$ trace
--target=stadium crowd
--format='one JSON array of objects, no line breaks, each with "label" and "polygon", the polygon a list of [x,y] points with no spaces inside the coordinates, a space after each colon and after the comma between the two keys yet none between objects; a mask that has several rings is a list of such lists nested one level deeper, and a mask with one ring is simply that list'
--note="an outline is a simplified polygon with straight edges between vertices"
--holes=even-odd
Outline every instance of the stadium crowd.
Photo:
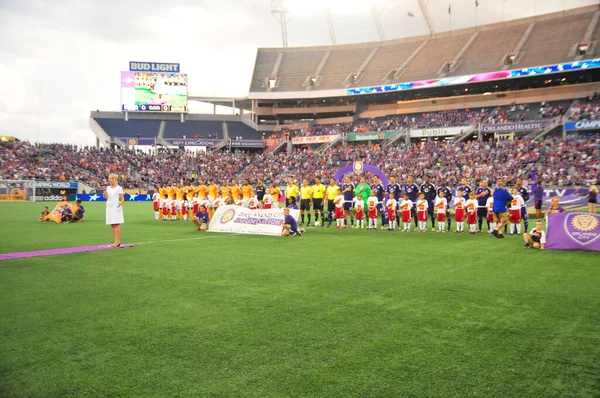
[{"label": "stadium crowd", "polygon": [[203,178],[212,178],[216,181],[247,178],[254,183],[259,177],[268,182],[284,182],[290,175],[298,180],[306,176],[330,177],[342,166],[357,160],[378,166],[388,175],[394,175],[403,181],[410,175],[419,176],[429,175],[435,180],[446,179],[452,187],[463,177],[471,181],[486,177],[490,179],[502,178],[509,183],[519,177],[528,178],[532,170],[537,170],[538,179],[546,186],[588,185],[598,183],[600,171],[600,138],[595,136],[578,139],[547,138],[541,141],[519,140],[478,141],[458,143],[443,141],[424,142],[410,146],[402,145],[388,148],[363,144],[333,149],[321,154],[308,148],[297,149],[292,153],[271,153],[255,154],[243,152],[186,153],[163,150],[146,153],[139,151],[76,146],[65,144],[34,144],[16,141],[0,143],[0,179],[27,179],[81,181],[97,189],[105,184],[107,174],[118,173],[123,188],[151,188],[154,184],[181,181],[191,182]]},{"label": "stadium crowd", "polygon": [[476,125],[480,123],[485,124],[496,124],[541,119],[553,118],[564,114],[567,108],[562,104],[554,105],[546,101],[534,104],[518,104],[514,103],[509,105],[476,109],[467,109],[436,111],[418,114],[401,115],[368,119],[360,119],[352,123],[341,123],[325,125],[316,125],[309,129],[291,130],[292,136],[332,135],[352,132],[356,133],[378,131],[398,130],[404,128],[418,129]]}]

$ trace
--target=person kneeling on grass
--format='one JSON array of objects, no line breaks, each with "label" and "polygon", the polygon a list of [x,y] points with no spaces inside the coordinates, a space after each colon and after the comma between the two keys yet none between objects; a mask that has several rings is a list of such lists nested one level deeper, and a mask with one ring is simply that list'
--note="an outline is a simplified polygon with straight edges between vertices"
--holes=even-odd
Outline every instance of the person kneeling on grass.
[{"label": "person kneeling on grass", "polygon": [[284,221],[282,225],[282,231],[281,236],[300,236],[306,231],[302,228],[298,229],[297,221],[294,217],[290,215],[290,208],[284,208],[283,211],[284,217]]},{"label": "person kneeling on grass", "polygon": [[524,232],[523,236],[525,243],[525,248],[533,248],[543,250],[545,249],[546,238],[546,234],[543,228],[542,220],[537,220],[535,228],[531,230],[529,234]]},{"label": "person kneeling on grass", "polygon": [[73,214],[72,210],[68,204],[64,204],[63,207],[61,217],[61,222],[64,223],[68,223],[73,221]]},{"label": "person kneeling on grass", "polygon": [[208,231],[209,215],[206,206],[202,205],[201,207],[200,205],[200,210],[194,215],[193,220],[194,223],[197,227],[198,231]]},{"label": "person kneeling on grass", "polygon": [[77,206],[78,207],[76,211],[73,215],[73,220],[76,221],[83,221],[85,210],[81,203],[81,200],[77,200],[76,202]]},{"label": "person kneeling on grass", "polygon": [[41,213],[40,222],[45,222],[50,220],[45,217],[49,216],[49,210],[48,206],[45,206],[43,212]]}]

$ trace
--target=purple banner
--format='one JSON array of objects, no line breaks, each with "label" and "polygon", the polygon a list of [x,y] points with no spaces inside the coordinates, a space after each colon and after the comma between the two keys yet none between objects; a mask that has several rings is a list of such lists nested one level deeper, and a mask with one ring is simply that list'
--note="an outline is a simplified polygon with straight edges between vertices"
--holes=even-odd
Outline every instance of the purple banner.
[{"label": "purple banner", "polygon": [[264,141],[260,140],[232,140],[231,143],[231,147],[252,147],[261,148],[265,146],[265,145]]},{"label": "purple banner", "polygon": [[502,132],[525,131],[533,131],[545,128],[552,120],[533,120],[531,121],[527,121],[511,123],[493,124],[486,124],[482,125],[482,132]]},{"label": "purple banner", "polygon": [[600,215],[591,213],[571,212],[573,213],[566,212],[558,214],[549,215],[548,220],[546,249],[553,250],[575,250],[596,251],[600,252]]},{"label": "purple banner", "polygon": [[[579,211],[587,209],[587,200],[586,196],[588,192],[588,188],[584,189],[563,188],[561,189],[544,189],[544,193],[542,198],[544,211],[550,206],[550,201],[553,197],[558,196],[560,205],[568,211]],[[534,206],[534,200],[533,193],[530,193],[530,199],[527,203],[529,213],[534,213],[535,211]]]},{"label": "purple banner", "polygon": [[126,138],[121,138],[121,140],[126,142],[129,145],[146,145],[151,146],[155,145],[155,139],[153,138],[128,138],[124,137]]},{"label": "purple banner", "polygon": [[215,139],[165,139],[170,145],[177,146],[204,146],[208,147],[215,146],[223,140]]}]

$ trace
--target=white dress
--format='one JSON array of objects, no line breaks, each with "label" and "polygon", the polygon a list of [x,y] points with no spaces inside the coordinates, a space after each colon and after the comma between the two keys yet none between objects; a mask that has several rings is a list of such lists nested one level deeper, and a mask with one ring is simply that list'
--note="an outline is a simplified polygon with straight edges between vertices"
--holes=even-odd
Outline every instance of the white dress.
[{"label": "white dress", "polygon": [[124,223],[123,208],[122,206],[118,206],[119,200],[119,195],[124,193],[122,187],[118,186],[114,188],[109,186],[106,190],[107,194],[106,211],[106,225],[122,224]]}]

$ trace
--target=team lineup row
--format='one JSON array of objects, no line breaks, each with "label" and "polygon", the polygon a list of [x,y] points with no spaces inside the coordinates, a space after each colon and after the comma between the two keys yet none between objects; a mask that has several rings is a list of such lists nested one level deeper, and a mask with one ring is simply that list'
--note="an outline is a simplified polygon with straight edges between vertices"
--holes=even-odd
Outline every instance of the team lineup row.
[{"label": "team lineup row", "polygon": [[[431,220],[433,231],[438,220],[438,232],[445,232],[451,228],[451,205],[458,234],[464,232],[464,222],[468,224],[470,235],[482,231],[483,221],[487,223],[489,233],[493,234],[502,216],[495,217],[493,193],[484,179],[474,191],[464,178],[456,191],[457,196],[452,201],[452,192],[443,180],[439,187],[435,187],[427,176],[421,186],[416,185],[412,177],[408,177],[406,185],[397,184],[393,176],[385,188],[378,176],[374,175],[372,184],[366,184],[366,177],[360,177],[360,184],[353,184],[347,175],[341,187],[332,178],[328,187],[322,184],[320,178],[316,177],[314,186],[309,185],[306,178],[298,188],[292,178],[284,190],[288,208],[296,208],[297,197],[300,202],[300,227],[311,223],[311,209],[316,217],[313,226],[325,225],[325,213],[330,227],[335,219],[336,228],[365,228],[365,220],[369,230],[377,230],[378,218],[381,217],[381,227],[393,231],[401,226],[403,231],[410,231],[413,220],[416,231],[426,232],[428,216]],[[238,186],[233,179],[231,186],[218,187],[212,180],[208,186],[201,184],[196,187],[160,187],[154,198],[155,220],[162,214],[162,219],[188,219],[190,210],[194,215],[204,206],[210,214],[221,205],[234,204],[252,209],[277,207],[281,191],[274,182],[273,188],[265,188],[260,179],[255,189],[245,180],[243,186]],[[502,224],[509,224],[511,233],[521,234],[521,220],[526,224],[524,229],[528,230],[528,216],[525,203],[529,198],[529,191],[519,178],[508,201],[510,208]]]}]

